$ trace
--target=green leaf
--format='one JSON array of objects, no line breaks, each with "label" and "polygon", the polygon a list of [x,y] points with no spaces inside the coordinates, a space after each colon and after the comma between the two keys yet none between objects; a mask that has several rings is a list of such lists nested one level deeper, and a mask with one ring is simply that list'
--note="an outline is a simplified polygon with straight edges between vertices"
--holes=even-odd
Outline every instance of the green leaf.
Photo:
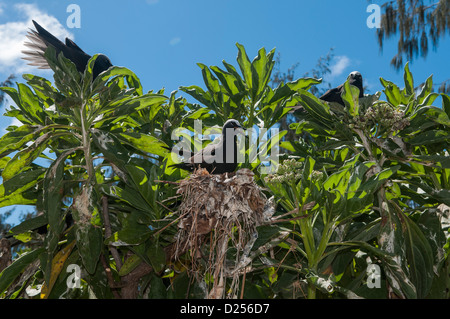
[{"label": "green leaf", "polygon": [[3,157],[21,148],[29,141],[33,138],[33,133],[36,129],[36,127],[28,125],[23,125],[12,131],[7,133],[0,138],[0,157]]},{"label": "green leaf", "polygon": [[380,81],[382,85],[383,85],[385,89],[384,92],[387,98],[388,102],[392,104],[393,105],[398,105],[404,103],[405,98],[403,96],[400,89],[397,85],[390,81],[384,80],[384,79],[380,77]]},{"label": "green leaf", "polygon": [[320,84],[322,81],[322,79],[318,79],[307,77],[303,78],[300,78],[294,81],[286,83],[286,84],[291,90],[296,91],[300,89],[307,90],[313,85]]},{"label": "green leaf", "polygon": [[238,47],[238,52],[237,61],[245,81],[247,88],[252,92],[253,87],[252,68],[252,64],[247,55],[244,46],[238,43],[236,43],[237,49]]},{"label": "green leaf", "polygon": [[114,66],[103,72],[93,81],[92,86],[92,92],[94,93],[101,89],[108,80],[112,77],[125,77],[130,88],[134,88],[138,95],[142,95],[143,91],[142,86],[139,79],[134,72],[124,67]]},{"label": "green leaf", "polygon": [[238,81],[234,75],[230,73],[223,70],[216,66],[210,66],[211,70],[215,73],[226,90],[229,95],[233,96],[237,94],[241,92],[238,86]]},{"label": "green leaf", "polygon": [[[53,99],[58,93],[56,89],[52,86],[51,82],[46,79],[42,77],[31,74],[23,74],[22,76],[27,82],[35,91],[41,100],[51,98]],[[39,92],[41,93],[40,97],[38,93]]]},{"label": "green leaf", "polygon": [[26,232],[32,230],[34,230],[45,225],[47,225],[48,221],[46,216],[44,214],[37,216],[30,219],[27,219],[18,225],[14,227],[9,231],[14,234],[18,234]]},{"label": "green leaf", "polygon": [[41,181],[44,176],[46,169],[44,168],[34,168],[18,174],[10,179],[5,181],[0,187],[0,207],[7,206],[14,204],[27,204],[34,203],[34,198],[29,198],[29,202],[25,196],[30,195],[26,193],[26,192],[33,188]]},{"label": "green leaf", "polygon": [[155,109],[159,109],[163,103],[167,101],[167,97],[163,95],[157,94],[147,94],[137,97],[130,97],[125,100],[121,100],[115,103],[110,103],[107,108],[102,109],[102,114],[107,112],[112,111],[108,116],[117,119],[121,117],[126,117],[130,115],[133,111],[137,111],[142,110],[148,108],[152,111]]},{"label": "green leaf", "polygon": [[34,121],[35,123],[44,124],[44,114],[42,106],[41,106],[37,97],[28,86],[22,83],[18,83],[18,90],[20,102],[19,107],[28,117],[29,119]]},{"label": "green leaf", "polygon": [[214,108],[211,96],[209,92],[206,92],[201,88],[197,86],[193,85],[188,87],[180,86],[180,90],[190,95],[196,99],[198,101],[207,107]]},{"label": "green leaf", "polygon": [[154,242],[148,247],[147,252],[147,256],[151,263],[153,270],[157,273],[161,272],[164,268],[166,263],[166,255],[164,249],[156,242]]},{"label": "green leaf", "polygon": [[120,140],[133,147],[139,151],[156,155],[164,157],[169,153],[167,149],[167,144],[153,136],[145,134],[129,132],[124,132],[126,133],[121,133],[117,134]]},{"label": "green leaf", "polygon": [[327,128],[333,119],[330,113],[330,107],[325,103],[321,101],[311,93],[301,89],[298,92],[299,95],[298,98],[302,105],[314,119]]},{"label": "green leaf", "polygon": [[404,214],[396,204],[391,203],[395,208],[398,214],[401,218],[402,229],[405,242],[406,252],[406,256],[408,260],[408,266],[411,280],[416,288],[417,298],[422,298],[426,297],[431,287],[433,280],[433,271],[434,259],[431,247],[426,238],[416,223],[411,220],[408,216]]},{"label": "green leaf", "polygon": [[118,186],[112,186],[110,189],[110,195],[115,197],[126,202],[132,206],[144,212],[151,213],[153,212],[151,207],[146,200],[142,198],[142,196],[135,190],[129,187],[121,188]]},{"label": "green leaf", "polygon": [[418,104],[422,104],[425,99],[428,95],[432,93],[433,88],[433,84],[432,75],[428,77],[423,86],[421,89],[420,93],[418,94],[416,99]]},{"label": "green leaf", "polygon": [[136,268],[142,261],[140,257],[136,255],[131,255],[126,259],[119,272],[119,276],[124,276],[128,274]]},{"label": "green leaf", "polygon": [[197,65],[201,68],[204,82],[207,87],[207,88],[212,96],[221,92],[221,90],[219,82],[217,78],[216,79],[207,66],[201,63],[197,63]]},{"label": "green leaf", "polygon": [[95,144],[103,155],[120,169],[124,172],[124,165],[128,162],[129,158],[129,153],[121,143],[119,139],[113,134],[109,132],[102,130],[95,129],[91,129],[93,140]]},{"label": "green leaf", "polygon": [[258,56],[253,60],[251,65],[252,79],[252,95],[254,100],[259,100],[262,94],[266,88],[270,80],[270,76],[272,72],[274,65],[273,57],[275,53],[275,49],[272,49],[267,55],[265,49],[261,48],[258,52]]},{"label": "green leaf", "polygon": [[450,118],[450,96],[447,95],[443,93],[441,93],[442,99],[443,109],[449,118]]},{"label": "green leaf", "polygon": [[47,220],[49,225],[45,240],[46,252],[42,258],[41,256],[41,262],[44,272],[45,277],[45,282],[49,283],[50,278],[52,271],[52,265],[53,255],[57,248],[64,225],[64,221],[62,209],[62,201],[64,190],[64,161],[70,153],[69,151],[59,156],[49,167],[45,175],[43,183],[43,207],[44,215]]},{"label": "green leaf", "polygon": [[22,272],[25,268],[35,261],[44,250],[44,248],[39,248],[33,251],[23,254],[17,259],[9,266],[3,270],[0,274],[0,294],[2,294],[15,280]]},{"label": "green leaf", "polygon": [[[147,215],[142,213],[141,211],[134,210],[130,213],[127,213],[121,218],[122,228],[111,237],[112,238],[107,239],[107,242],[115,246],[127,246],[131,245],[135,246],[144,243],[151,235],[151,231],[147,224],[148,220],[152,218]],[[140,255],[141,259],[145,260],[145,256]],[[138,253],[138,251],[136,250],[133,252]]]},{"label": "green leaf", "polygon": [[409,95],[414,95],[415,91],[414,90],[414,85],[413,76],[409,68],[409,62],[407,62],[404,69],[404,78],[406,94]]},{"label": "green leaf", "polygon": [[47,147],[51,140],[52,131],[44,134],[35,140],[33,144],[23,150],[18,152],[7,164],[2,172],[2,176],[5,181],[13,177],[22,171],[30,165]]},{"label": "green leaf", "polygon": [[359,116],[359,90],[356,86],[350,85],[348,80],[347,80],[344,85],[344,89],[341,95],[345,105],[348,110],[349,114],[353,117]]},{"label": "green leaf", "polygon": [[88,224],[76,225],[76,244],[81,258],[86,269],[88,273],[93,274],[97,266],[100,256],[102,248],[103,242],[102,230],[98,227],[89,223]]},{"label": "green leaf", "polygon": [[440,130],[430,130],[416,135],[408,141],[408,143],[414,146],[424,145],[439,144],[444,142],[450,140],[450,133],[446,131]]},{"label": "green leaf", "polygon": [[417,158],[418,160],[426,162],[430,164],[430,165],[439,166],[443,168],[450,169],[450,158],[449,156],[431,155],[415,155],[417,156],[412,156],[413,159]]}]

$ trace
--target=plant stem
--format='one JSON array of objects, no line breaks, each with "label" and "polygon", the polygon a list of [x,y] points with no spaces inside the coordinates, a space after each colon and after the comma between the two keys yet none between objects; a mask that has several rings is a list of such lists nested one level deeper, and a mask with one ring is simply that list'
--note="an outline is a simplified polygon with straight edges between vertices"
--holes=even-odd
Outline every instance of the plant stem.
[{"label": "plant stem", "polygon": [[82,135],[82,139],[83,147],[86,163],[86,167],[88,175],[87,184],[90,184],[95,178],[93,162],[91,154],[91,148],[90,139],[89,128],[87,125],[86,110],[86,106],[83,102],[80,113],[81,117]]}]

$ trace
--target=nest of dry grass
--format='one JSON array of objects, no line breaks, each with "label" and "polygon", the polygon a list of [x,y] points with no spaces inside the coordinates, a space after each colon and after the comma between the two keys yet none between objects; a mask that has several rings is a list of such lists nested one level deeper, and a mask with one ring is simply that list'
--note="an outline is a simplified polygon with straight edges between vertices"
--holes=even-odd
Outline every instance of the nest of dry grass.
[{"label": "nest of dry grass", "polygon": [[[179,210],[179,220],[174,253],[176,259],[188,252],[190,263],[188,268],[193,278],[203,283],[208,282],[209,286],[205,291],[206,297],[211,299],[226,298],[235,298],[239,288],[239,276],[245,269],[251,249],[258,236],[257,227],[268,221],[273,214],[274,209],[253,179],[253,173],[247,169],[242,169],[233,174],[211,175],[205,170],[201,169],[196,171],[188,178],[181,181],[177,192],[182,196],[182,203]],[[226,287],[227,278],[231,278],[231,284]]]}]

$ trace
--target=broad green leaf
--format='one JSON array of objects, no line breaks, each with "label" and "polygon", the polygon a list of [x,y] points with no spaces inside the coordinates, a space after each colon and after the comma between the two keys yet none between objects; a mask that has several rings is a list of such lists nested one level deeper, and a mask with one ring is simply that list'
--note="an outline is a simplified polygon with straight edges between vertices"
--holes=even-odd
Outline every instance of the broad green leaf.
[{"label": "broad green leaf", "polygon": [[46,283],[49,283],[52,270],[52,265],[53,255],[57,248],[64,225],[64,221],[62,207],[62,201],[64,189],[64,162],[66,158],[70,153],[64,153],[51,164],[45,175],[43,185],[43,205],[44,215],[48,222],[48,229],[45,240],[46,252],[41,258],[41,262],[44,272],[44,278]]},{"label": "broad green leaf", "polygon": [[[56,89],[52,86],[51,82],[46,79],[42,77],[30,74],[23,74],[22,76],[32,88],[33,88],[40,99],[45,99],[54,98],[58,93]],[[38,93],[39,91],[41,94],[40,96]]]},{"label": "broad green leaf", "polygon": [[72,215],[74,219],[76,239],[76,244],[80,256],[85,267],[89,274],[94,274],[97,264],[99,260],[103,244],[102,226],[99,215],[100,215],[99,202],[96,191],[92,185],[84,185],[74,198],[72,206]]},{"label": "broad green leaf", "polygon": [[2,173],[2,176],[5,181],[13,177],[22,171],[32,163],[47,147],[51,140],[52,132],[49,132],[44,134],[35,140],[30,146],[23,150],[18,152],[8,163],[5,167]]},{"label": "broad green leaf", "polygon": [[160,245],[160,244],[156,242],[152,242],[149,246],[147,250],[147,256],[151,263],[152,267],[156,273],[160,273],[164,268],[166,264],[166,255],[164,249]]},{"label": "broad green leaf", "polygon": [[300,89],[307,90],[313,85],[320,84],[322,81],[322,79],[318,79],[307,77],[303,78],[300,78],[291,82],[286,83],[286,84],[291,90],[296,91]]},{"label": "broad green leaf", "polygon": [[[114,134],[103,130],[91,129],[93,140],[95,144],[103,155],[111,162],[124,172],[124,165],[129,161],[129,153]],[[124,176],[120,176],[121,178]]]},{"label": "broad green leaf", "polygon": [[238,43],[235,44],[238,48],[238,54],[237,61],[245,81],[247,87],[250,91],[251,92],[253,88],[252,68],[252,64],[247,55],[244,46]]},{"label": "broad green leaf", "polygon": [[450,140],[450,134],[448,131],[438,130],[431,130],[416,135],[408,141],[408,143],[414,146],[424,145],[439,144]]},{"label": "broad green leaf", "polygon": [[69,244],[61,249],[55,256],[52,261],[52,270],[48,285],[45,281],[41,289],[41,293],[40,298],[43,299],[47,299],[58,277],[62,271],[64,265],[72,250],[75,245],[75,240]]},{"label": "broad green leaf", "polygon": [[103,240],[102,231],[100,227],[93,225],[91,222],[86,224],[76,224],[76,242],[77,248],[84,265],[89,274],[93,274],[95,272],[100,256],[103,244]]},{"label": "broad green leaf", "polygon": [[35,198],[29,196],[29,190],[34,191],[33,188],[41,181],[44,176],[46,169],[44,168],[37,168],[35,169],[31,169],[18,174],[10,179],[5,181],[0,186],[0,207],[7,206],[15,204],[31,204],[35,202]]},{"label": "broad green leaf", "polygon": [[208,89],[210,93],[214,96],[216,94],[221,93],[221,90],[219,82],[217,78],[216,79],[207,66],[201,63],[197,63],[197,65],[201,68],[204,82]]},{"label": "broad green leaf", "polygon": [[444,222],[441,222],[441,218],[435,211],[431,210],[425,210],[420,216],[419,220],[417,221],[417,225],[420,229],[430,245],[434,259],[433,266],[433,271],[437,276],[440,266],[441,268],[446,257],[445,253],[444,248],[446,244],[446,238]]},{"label": "broad green leaf", "polygon": [[397,85],[390,81],[384,80],[384,79],[380,77],[380,81],[382,85],[383,85],[385,89],[384,92],[386,95],[388,102],[392,104],[393,105],[398,105],[404,103],[404,100],[406,100],[403,96],[400,89]]},{"label": "broad green leaf", "polygon": [[129,188],[130,187],[121,188],[117,186],[113,186],[110,190],[110,195],[115,197],[126,202],[132,206],[144,212],[151,213],[153,212],[152,209],[147,202],[143,199],[141,195],[133,189]]},{"label": "broad green leaf", "polygon": [[[449,156],[431,155],[415,155],[417,156],[412,156],[412,160],[416,158],[422,162],[426,162],[430,164],[430,165],[439,166],[443,168],[449,169],[450,167],[450,158]],[[449,138],[450,140],[450,135]]]},{"label": "broad green leaf", "polygon": [[265,49],[261,48],[258,52],[258,56],[253,60],[251,65],[252,79],[252,91],[254,100],[259,100],[261,95],[266,88],[270,78],[274,64],[273,57],[276,49],[272,49],[267,55]]},{"label": "broad green leaf", "polygon": [[[122,228],[118,231],[110,238],[106,239],[108,243],[114,246],[129,246],[131,245],[136,248],[134,252],[138,254],[140,252],[137,247],[141,246],[135,246],[143,243],[150,237],[152,233],[149,227],[148,228],[148,223],[153,217],[146,214],[141,211],[134,210],[130,213],[126,213],[121,220]],[[140,254],[141,259],[146,260],[146,257]]]},{"label": "broad green leaf", "polygon": [[428,77],[421,89],[420,93],[418,94],[416,99],[418,104],[422,104],[425,99],[428,95],[432,93],[433,88],[433,84],[432,75]]},{"label": "broad green leaf", "polygon": [[450,98],[448,95],[441,93],[442,99],[443,109],[449,118],[450,118]]},{"label": "broad green leaf", "polygon": [[302,105],[314,119],[327,128],[332,121],[332,117],[330,113],[330,107],[325,103],[321,101],[311,93],[301,89],[298,92],[299,96],[298,97]]},{"label": "broad green leaf", "polygon": [[42,106],[41,106],[37,97],[28,86],[22,83],[18,83],[18,90],[20,102],[19,107],[26,115],[29,119],[34,121],[35,123],[44,124],[44,115]]},{"label": "broad green leaf", "polygon": [[142,95],[143,91],[142,86],[139,79],[134,72],[124,67],[113,66],[99,75],[92,83],[92,90],[95,94],[110,78],[119,76],[120,77],[125,77],[130,88],[134,88],[138,95]]},{"label": "broad green leaf", "polygon": [[3,198],[0,198],[0,207],[5,207],[13,205],[35,205],[37,201],[37,193],[32,189],[30,189],[25,191],[21,192],[14,193],[10,195]]},{"label": "broad green leaf", "polygon": [[168,154],[167,145],[162,141],[153,136],[145,134],[129,132],[124,132],[126,133],[121,133],[117,134],[120,140],[127,144],[132,146],[139,151],[153,154],[164,157]]},{"label": "broad green leaf", "polygon": [[223,70],[216,66],[211,66],[210,68],[216,75],[230,96],[237,95],[240,91],[238,85],[238,81],[234,75],[230,73]]},{"label": "broad green leaf", "polygon": [[433,198],[436,202],[437,203],[442,203],[448,206],[450,206],[450,190],[448,189],[440,189],[438,190],[431,187],[424,183],[420,183],[415,181],[416,180],[410,180],[409,183],[423,190],[429,197]]},{"label": "broad green leaf", "polygon": [[126,259],[119,272],[119,276],[124,276],[128,274],[136,268],[142,262],[141,258],[137,255],[131,255]]},{"label": "broad green leaf", "polygon": [[44,250],[44,248],[42,247],[29,252],[23,254],[17,259],[9,266],[3,270],[0,274],[0,294],[2,294],[14,281],[22,272],[25,268],[35,261]]},{"label": "broad green leaf", "polygon": [[415,93],[414,89],[414,85],[413,76],[409,68],[409,62],[407,62],[404,69],[404,78],[406,94],[408,95],[412,95]]},{"label": "broad green leaf", "polygon": [[228,72],[232,75],[233,75],[236,80],[236,84],[238,88],[239,91],[245,93],[247,92],[247,89],[240,75],[234,66],[230,64],[225,61],[222,61],[223,64]]},{"label": "broad green leaf", "polygon": [[348,111],[351,116],[354,117],[359,116],[359,90],[356,86],[350,85],[348,80],[344,83],[344,88],[341,96]]},{"label": "broad green leaf", "polygon": [[13,234],[18,234],[26,232],[32,230],[34,230],[42,226],[47,225],[48,221],[47,222],[47,217],[43,214],[38,216],[37,216],[30,219],[27,219],[22,222],[18,225],[14,227],[10,230]]},{"label": "broad green leaf", "polygon": [[410,219],[407,215],[405,215],[397,205],[390,203],[396,208],[398,216],[401,216],[401,227],[405,243],[406,252],[406,256],[408,260],[408,266],[411,280],[414,284],[416,288],[417,297],[422,298],[426,297],[431,287],[433,279],[433,273],[434,259],[431,247],[426,238],[416,223]]},{"label": "broad green leaf", "polygon": [[188,87],[180,86],[180,90],[190,95],[205,106],[213,108],[213,104],[211,96],[209,92],[206,92],[201,88],[197,86],[193,85]]},{"label": "broad green leaf", "polygon": [[163,103],[167,101],[167,97],[162,95],[156,94],[147,94],[137,97],[129,97],[122,101],[110,104],[108,106],[106,109],[102,109],[102,112],[106,112],[113,111],[107,116],[117,119],[123,116],[129,116],[133,111],[137,111],[148,108],[152,109],[155,108],[159,108]]},{"label": "broad green leaf", "polygon": [[437,93],[430,93],[425,97],[419,106],[431,106],[436,99],[440,95]]},{"label": "broad green leaf", "polygon": [[133,182],[133,186],[141,195],[142,199],[144,199],[148,205],[154,209],[155,207],[155,193],[156,187],[155,183],[147,174],[143,168],[137,166],[131,165],[126,166],[127,171],[131,177],[131,179]]}]

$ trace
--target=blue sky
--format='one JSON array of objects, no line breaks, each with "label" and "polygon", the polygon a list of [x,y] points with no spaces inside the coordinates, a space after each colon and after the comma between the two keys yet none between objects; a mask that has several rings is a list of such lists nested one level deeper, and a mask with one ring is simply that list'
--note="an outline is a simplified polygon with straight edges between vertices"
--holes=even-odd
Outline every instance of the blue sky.
[{"label": "blue sky", "polygon": [[[379,76],[403,85],[403,74],[394,70],[389,63],[396,50],[396,39],[387,41],[382,52],[378,48],[375,29],[368,28],[366,22],[369,15],[366,11],[369,2],[362,0],[317,0],[313,1],[297,0],[135,0],[124,1],[106,0],[14,0],[0,0],[0,82],[11,73],[18,75],[16,81],[22,81],[21,73],[33,73],[52,79],[52,72],[35,69],[25,64],[20,53],[27,29],[32,27],[30,19],[34,19],[61,39],[69,35],[88,54],[103,53],[109,56],[113,64],[127,67],[135,72],[141,80],[145,91],[165,88],[167,94],[181,86],[198,85],[204,87],[200,70],[196,64],[221,65],[222,59],[237,66],[236,59],[237,54],[236,41],[244,45],[250,58],[255,57],[259,48],[264,47],[268,50],[275,48],[281,55],[281,70],[285,71],[295,63],[300,62],[295,74],[298,78],[314,67],[319,57],[327,54],[330,48],[334,48],[335,58],[332,62],[333,74],[327,79],[335,86],[341,84],[350,72],[356,70],[360,71],[371,93],[381,90]],[[427,58],[415,60],[410,66],[417,86],[433,73],[435,83],[450,79],[450,37],[441,40],[437,51],[430,50]],[[71,13],[66,11],[69,4],[78,4],[81,14],[81,28],[69,28],[66,22]],[[0,116],[0,134],[4,134],[4,128],[12,123],[12,119]],[[380,5],[386,1],[371,1]],[[4,106],[0,111],[4,114]]]}]

